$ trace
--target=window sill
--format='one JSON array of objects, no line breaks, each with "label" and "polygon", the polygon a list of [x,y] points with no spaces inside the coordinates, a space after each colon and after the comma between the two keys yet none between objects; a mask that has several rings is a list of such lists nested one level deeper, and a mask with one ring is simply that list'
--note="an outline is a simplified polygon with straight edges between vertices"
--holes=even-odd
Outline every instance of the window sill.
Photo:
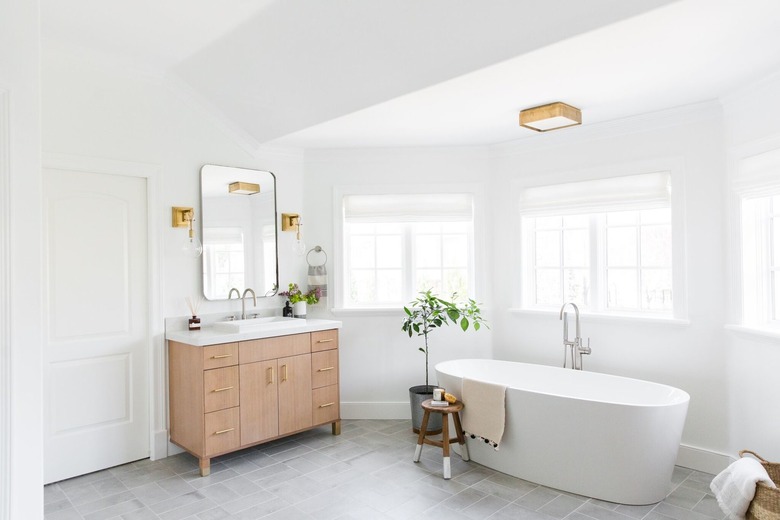
[{"label": "window sill", "polygon": [[334,308],[330,309],[331,313],[336,316],[400,316],[405,314],[402,307],[383,307],[379,308]]},{"label": "window sill", "polygon": [[765,339],[776,340],[780,339],[780,330],[771,328],[763,328],[751,326],[727,324],[724,328],[729,331],[738,335],[750,338],[751,339]]},{"label": "window sill", "polygon": [[[684,326],[690,325],[690,320],[663,316],[645,316],[621,314],[605,314],[584,312],[580,311],[580,317],[589,321],[594,321],[615,322],[613,321],[631,322],[643,324],[656,324],[661,325]],[[559,319],[559,310],[512,308],[508,310],[512,314],[516,314],[534,316],[550,316]]]}]

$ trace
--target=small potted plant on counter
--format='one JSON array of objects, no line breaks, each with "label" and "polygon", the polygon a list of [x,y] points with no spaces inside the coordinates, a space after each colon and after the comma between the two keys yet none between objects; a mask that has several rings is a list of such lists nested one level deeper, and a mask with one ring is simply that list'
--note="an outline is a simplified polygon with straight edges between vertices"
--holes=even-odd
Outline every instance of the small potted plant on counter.
[{"label": "small potted plant on counter", "polygon": [[[480,308],[474,300],[469,299],[464,303],[457,303],[457,294],[453,293],[449,301],[436,296],[430,289],[419,293],[417,298],[404,307],[405,315],[401,329],[411,338],[416,335],[424,337],[424,346],[417,347],[425,356],[425,385],[414,386],[409,388],[413,431],[419,432],[423,415],[421,404],[424,400],[431,398],[435,387],[429,384],[429,335],[435,330],[452,322],[458,325],[463,332],[467,331],[470,326],[477,332],[483,325],[487,326],[482,317]],[[441,414],[433,414],[430,418],[427,432],[435,432],[441,429]],[[438,421],[433,420],[438,417]]]},{"label": "small potted plant on counter", "polygon": [[293,283],[289,283],[287,291],[280,292],[279,295],[287,298],[293,306],[293,316],[297,318],[306,318],[307,310],[307,304],[317,304],[320,298],[320,289],[318,288],[312,289],[305,293],[301,291],[297,284]]}]

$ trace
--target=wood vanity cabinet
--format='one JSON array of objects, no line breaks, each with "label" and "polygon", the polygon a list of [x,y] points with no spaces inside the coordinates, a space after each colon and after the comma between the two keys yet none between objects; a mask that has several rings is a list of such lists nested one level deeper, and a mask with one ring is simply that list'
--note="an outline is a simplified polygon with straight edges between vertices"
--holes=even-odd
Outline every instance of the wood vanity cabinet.
[{"label": "wood vanity cabinet", "polygon": [[198,457],[201,475],[208,475],[212,457],[330,423],[334,435],[340,434],[338,350],[338,329],[206,346],[195,346],[173,341],[168,341],[169,355],[170,440]]}]

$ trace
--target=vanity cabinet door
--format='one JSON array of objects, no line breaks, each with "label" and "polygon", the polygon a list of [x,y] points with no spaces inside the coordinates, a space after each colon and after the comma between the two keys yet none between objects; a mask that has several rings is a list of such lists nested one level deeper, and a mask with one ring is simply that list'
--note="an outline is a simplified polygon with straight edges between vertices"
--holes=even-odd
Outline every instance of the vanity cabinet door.
[{"label": "vanity cabinet door", "polygon": [[279,432],[278,383],[278,365],[277,360],[265,361],[240,365],[240,399],[241,445],[248,445],[278,436]]},{"label": "vanity cabinet door", "polygon": [[279,371],[279,436],[304,429],[312,426],[312,388],[311,375],[312,367],[310,353],[291,357],[278,359]]}]

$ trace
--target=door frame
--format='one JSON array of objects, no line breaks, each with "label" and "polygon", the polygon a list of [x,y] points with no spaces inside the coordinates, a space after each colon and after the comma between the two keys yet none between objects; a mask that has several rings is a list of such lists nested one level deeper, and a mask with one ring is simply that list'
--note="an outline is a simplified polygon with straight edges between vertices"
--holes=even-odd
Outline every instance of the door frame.
[{"label": "door frame", "polygon": [[0,519],[10,518],[11,474],[10,462],[11,408],[11,336],[10,327],[11,321],[10,310],[11,306],[10,295],[10,183],[10,147],[9,94],[7,90],[0,89],[0,296],[0,367]]},{"label": "door frame", "polygon": [[153,461],[167,456],[166,360],[164,338],[164,321],[162,317],[162,289],[161,285],[162,257],[160,222],[159,199],[161,191],[161,166],[156,164],[90,157],[58,153],[42,153],[42,168],[60,170],[141,178],[146,178],[148,279],[147,283],[148,301],[147,320],[148,328],[145,340],[145,351],[147,363],[147,379],[149,414],[149,456]]}]

